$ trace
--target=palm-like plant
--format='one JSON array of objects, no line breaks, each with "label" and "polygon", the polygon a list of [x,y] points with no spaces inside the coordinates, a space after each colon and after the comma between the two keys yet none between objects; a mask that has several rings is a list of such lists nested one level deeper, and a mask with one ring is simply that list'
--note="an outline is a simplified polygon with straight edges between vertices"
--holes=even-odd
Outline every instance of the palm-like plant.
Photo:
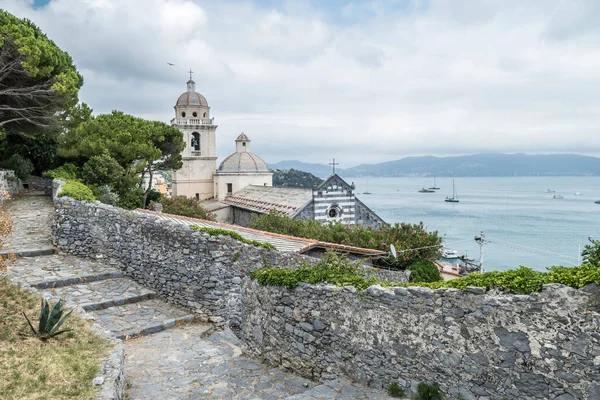
[{"label": "palm-like plant", "polygon": [[51,310],[49,303],[44,299],[42,299],[38,329],[37,332],[24,311],[23,314],[27,320],[31,329],[34,333],[37,336],[42,340],[46,340],[60,334],[71,330],[72,329],[58,330],[72,313],[72,310],[63,316],[65,310],[62,308],[62,300],[59,300]]}]

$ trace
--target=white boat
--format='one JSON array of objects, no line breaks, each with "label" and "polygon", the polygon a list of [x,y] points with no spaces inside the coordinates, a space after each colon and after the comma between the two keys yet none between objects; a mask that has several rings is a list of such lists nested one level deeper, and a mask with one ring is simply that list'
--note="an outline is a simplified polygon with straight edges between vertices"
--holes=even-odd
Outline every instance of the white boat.
[{"label": "white boat", "polygon": [[442,257],[445,259],[456,259],[460,257],[460,254],[455,250],[444,248],[442,251]]},{"label": "white boat", "polygon": [[553,196],[553,199],[564,199],[564,196],[560,195],[561,194],[557,194]]},{"label": "white boat", "polygon": [[454,180],[453,181],[453,196],[451,197],[446,197],[445,202],[447,202],[458,203],[459,201],[456,194]]},{"label": "white boat", "polygon": [[581,193],[579,192],[575,192],[574,195],[581,195]]}]

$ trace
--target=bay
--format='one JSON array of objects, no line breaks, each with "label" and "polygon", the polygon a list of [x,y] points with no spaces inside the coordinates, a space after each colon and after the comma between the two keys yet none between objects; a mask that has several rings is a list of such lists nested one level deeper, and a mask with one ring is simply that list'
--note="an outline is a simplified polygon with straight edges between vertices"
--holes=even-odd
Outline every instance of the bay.
[{"label": "bay", "polygon": [[[600,238],[600,204],[595,204],[594,200],[600,200],[600,177],[524,177],[454,178],[460,203],[448,203],[443,200],[448,196],[452,196],[452,178],[438,177],[436,183],[440,189],[434,193],[418,193],[419,189],[433,186],[433,178],[407,178],[343,177],[347,181],[356,183],[356,195],[387,222],[401,222],[416,223],[423,221],[429,231],[436,230],[443,236],[445,245],[478,260],[479,246],[474,239],[482,230],[489,242],[484,246],[484,270],[503,270],[526,266],[542,271],[553,265],[573,266],[578,264],[579,248],[588,243],[588,237]],[[562,195],[565,199],[553,199],[553,194]],[[552,189],[557,193],[546,193],[546,189]],[[372,195],[362,194],[368,189]]]}]

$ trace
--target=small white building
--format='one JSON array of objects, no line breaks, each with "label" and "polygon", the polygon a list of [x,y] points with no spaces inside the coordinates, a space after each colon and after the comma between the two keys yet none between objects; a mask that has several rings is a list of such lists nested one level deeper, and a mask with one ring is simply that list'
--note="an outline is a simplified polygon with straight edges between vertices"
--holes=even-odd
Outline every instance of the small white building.
[{"label": "small white building", "polygon": [[236,147],[236,151],[224,159],[214,175],[215,191],[215,199],[220,201],[250,185],[267,186],[272,186],[273,178],[273,173],[269,171],[266,163],[258,156],[250,152],[250,140],[246,134],[242,133],[235,139]]}]

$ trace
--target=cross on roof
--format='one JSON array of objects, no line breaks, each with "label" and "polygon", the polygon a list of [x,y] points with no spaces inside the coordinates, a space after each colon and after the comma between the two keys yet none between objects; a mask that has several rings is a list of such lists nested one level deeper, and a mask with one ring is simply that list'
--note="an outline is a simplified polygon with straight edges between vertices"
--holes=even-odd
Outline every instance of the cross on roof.
[{"label": "cross on roof", "polygon": [[190,68],[189,72],[190,76],[190,80],[192,80],[192,76],[193,72],[191,68]]},{"label": "cross on roof", "polygon": [[336,163],[335,158],[333,158],[333,162],[328,164],[331,165],[333,168],[333,174],[335,174],[335,169],[336,165],[339,165],[339,163]]}]

